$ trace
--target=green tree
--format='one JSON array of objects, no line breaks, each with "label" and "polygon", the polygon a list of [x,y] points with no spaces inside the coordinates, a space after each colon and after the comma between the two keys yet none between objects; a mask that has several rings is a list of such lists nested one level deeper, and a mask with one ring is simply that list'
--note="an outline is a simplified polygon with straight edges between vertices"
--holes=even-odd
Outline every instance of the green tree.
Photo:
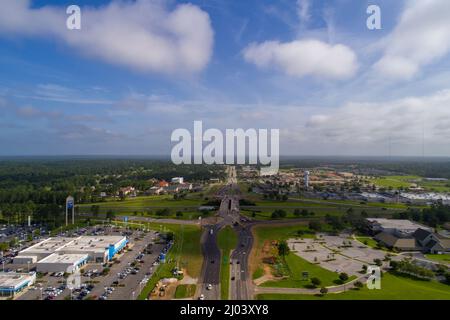
[{"label": "green tree", "polygon": [[108,210],[106,214],[106,219],[111,220],[115,218],[115,212],[111,210]]},{"label": "green tree", "polygon": [[320,279],[316,277],[312,277],[314,278],[311,278],[311,282],[314,287],[317,287],[322,283]]},{"label": "green tree", "polygon": [[348,280],[349,278],[348,274],[344,272],[343,272],[339,274],[339,279],[344,282]]},{"label": "green tree", "polygon": [[286,211],[285,211],[281,209],[278,209],[274,211],[271,216],[273,220],[274,219],[285,218],[287,215]]},{"label": "green tree", "polygon": [[322,228],[321,223],[317,221],[310,221],[308,227],[309,225],[309,229],[314,230],[312,231],[319,232]]},{"label": "green tree", "polygon": [[92,215],[95,217],[98,217],[100,210],[100,206],[96,205],[92,205],[90,210]]},{"label": "green tree", "polygon": [[290,249],[286,241],[284,240],[283,240],[279,242],[277,247],[278,251],[278,254],[283,257],[289,254],[290,250]]},{"label": "green tree", "polygon": [[379,259],[377,258],[373,260],[376,265],[378,266],[382,266],[382,261]]}]

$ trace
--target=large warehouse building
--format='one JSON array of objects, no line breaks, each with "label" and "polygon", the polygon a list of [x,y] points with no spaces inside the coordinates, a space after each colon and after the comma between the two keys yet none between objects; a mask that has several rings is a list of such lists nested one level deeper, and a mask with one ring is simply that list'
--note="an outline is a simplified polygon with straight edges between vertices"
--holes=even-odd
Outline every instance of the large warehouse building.
[{"label": "large warehouse building", "polygon": [[128,241],[126,237],[120,236],[82,236],[75,238],[68,238],[64,237],[50,238],[21,251],[14,259],[14,263],[19,264],[36,263],[36,270],[39,272],[66,272],[71,273],[80,268],[88,262],[103,263],[109,261],[120,251],[127,245]]},{"label": "large warehouse building", "polygon": [[36,275],[34,272],[30,273],[0,272],[0,297],[9,297],[13,296],[19,292],[30,286],[36,281]]}]

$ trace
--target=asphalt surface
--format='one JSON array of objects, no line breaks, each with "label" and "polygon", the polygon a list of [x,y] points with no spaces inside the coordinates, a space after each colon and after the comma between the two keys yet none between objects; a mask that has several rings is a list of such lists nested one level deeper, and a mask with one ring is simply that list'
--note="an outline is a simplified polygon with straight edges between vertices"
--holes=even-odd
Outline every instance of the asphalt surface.
[{"label": "asphalt surface", "polygon": [[[200,290],[206,300],[216,300],[220,299],[220,271],[221,253],[217,244],[217,233],[220,228],[220,225],[210,225],[205,227],[205,231],[203,232],[201,241],[202,243],[202,252],[204,257],[203,262],[202,269]],[[210,289],[207,288],[211,285]]]},{"label": "asphalt surface", "polygon": [[253,243],[253,237],[249,226],[243,226],[239,225],[235,227],[235,229],[238,235],[238,247],[233,252],[231,256],[231,277],[230,286],[231,290],[230,295],[231,300],[249,300],[252,298],[251,287],[251,278],[249,275],[249,268],[248,259]]},{"label": "asphalt surface", "polygon": [[210,300],[220,300],[220,271],[221,253],[217,243],[217,234],[219,230],[226,226],[232,226],[238,235],[238,246],[233,250],[230,260],[230,298],[233,300],[248,300],[252,298],[251,279],[249,275],[248,257],[253,244],[253,237],[251,231],[251,222],[245,217],[240,215],[239,206],[240,193],[236,178],[236,172],[233,166],[228,170],[228,183],[216,193],[216,197],[222,199],[218,214],[221,220],[215,224],[206,226],[202,238],[202,249],[204,257],[201,278],[200,294],[203,294],[205,299]]}]

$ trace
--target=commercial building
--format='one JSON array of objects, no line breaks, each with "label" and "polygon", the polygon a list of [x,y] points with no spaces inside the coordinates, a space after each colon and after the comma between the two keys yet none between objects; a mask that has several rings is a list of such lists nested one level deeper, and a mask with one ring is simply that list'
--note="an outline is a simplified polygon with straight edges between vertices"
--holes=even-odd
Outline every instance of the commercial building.
[{"label": "commercial building", "polygon": [[36,267],[36,271],[44,273],[49,272],[61,272],[72,273],[79,269],[87,263],[88,258],[88,254],[66,254],[54,253],[43,259],[37,263]]},{"label": "commercial building", "polygon": [[36,263],[38,272],[72,272],[78,269],[88,262],[92,262],[103,263],[109,261],[120,251],[127,245],[128,241],[126,237],[120,236],[81,236],[76,238],[61,237],[53,238],[49,238],[26,249],[22,250],[14,259],[14,264]]},{"label": "commercial building", "polygon": [[385,232],[393,235],[399,237],[406,237],[411,236],[416,230],[421,229],[432,231],[431,228],[422,225],[408,220],[400,219],[373,218],[367,218],[368,226],[369,230],[374,234],[381,232]]},{"label": "commercial building", "polygon": [[441,254],[450,252],[450,239],[436,233],[432,232],[429,228],[425,229],[421,227],[417,229],[412,233],[405,233],[393,232],[386,228],[387,231],[381,231],[373,238],[388,248],[395,249],[401,251],[421,251],[425,253]]},{"label": "commercial building", "polygon": [[424,252],[435,254],[441,254],[450,253],[450,238],[447,238],[439,234],[434,233],[427,230],[421,229],[417,229],[413,236],[421,247]]},{"label": "commercial building", "polygon": [[173,183],[182,184],[184,183],[184,178],[182,177],[175,177],[171,179],[172,184]]},{"label": "commercial building", "polygon": [[374,237],[375,240],[381,243],[388,248],[393,249],[395,249],[401,251],[413,251],[420,250],[420,248],[416,242],[415,238],[410,237],[406,238],[401,238],[395,235],[385,232],[381,232]]},{"label": "commercial building", "polygon": [[34,283],[36,279],[36,275],[34,272],[30,273],[0,272],[0,296],[5,297],[9,297],[13,296],[19,292],[23,291],[26,288],[30,286]]}]

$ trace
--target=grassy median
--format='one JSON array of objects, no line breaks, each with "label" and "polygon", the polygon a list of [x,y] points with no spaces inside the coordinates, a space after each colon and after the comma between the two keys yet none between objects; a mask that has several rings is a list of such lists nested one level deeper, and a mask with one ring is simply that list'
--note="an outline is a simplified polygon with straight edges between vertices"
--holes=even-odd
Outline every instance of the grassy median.
[{"label": "grassy median", "polygon": [[229,297],[229,291],[230,269],[230,263],[229,265],[230,257],[230,251],[236,248],[238,240],[238,237],[236,233],[231,227],[228,226],[218,232],[218,245],[221,250],[222,254],[222,258],[220,271],[221,287],[221,299],[226,301]]}]

